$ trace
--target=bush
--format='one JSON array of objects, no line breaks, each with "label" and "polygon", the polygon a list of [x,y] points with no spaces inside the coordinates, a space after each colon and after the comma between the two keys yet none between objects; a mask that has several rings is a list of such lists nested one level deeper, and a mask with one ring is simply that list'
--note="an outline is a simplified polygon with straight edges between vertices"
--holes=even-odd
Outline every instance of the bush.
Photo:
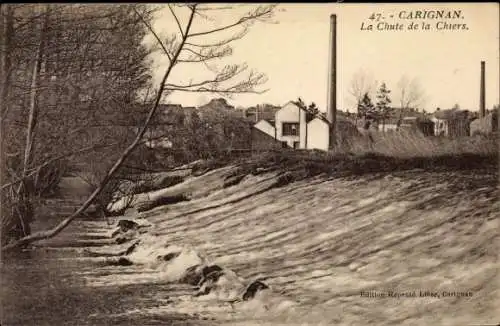
[{"label": "bush", "polygon": [[32,233],[30,225],[33,222],[34,214],[33,204],[29,197],[22,195],[18,196],[12,188],[2,192],[1,220],[2,223],[1,228],[1,233],[0,237],[2,246],[14,240],[17,240]]}]

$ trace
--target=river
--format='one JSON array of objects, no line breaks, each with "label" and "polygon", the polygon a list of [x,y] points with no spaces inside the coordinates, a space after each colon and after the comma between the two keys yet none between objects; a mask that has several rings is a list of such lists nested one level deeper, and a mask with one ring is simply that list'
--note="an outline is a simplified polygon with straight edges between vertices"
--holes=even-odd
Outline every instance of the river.
[{"label": "river", "polygon": [[[493,285],[497,274],[497,251],[495,245],[498,235],[498,171],[448,171],[436,173],[417,171],[381,176],[331,179],[321,176],[265,191],[276,178],[271,174],[247,177],[239,184],[227,188],[221,187],[228,168],[214,171],[172,188],[189,188],[194,199],[125,217],[152,224],[145,232],[136,235],[140,243],[127,257],[132,264],[128,266],[110,266],[113,257],[104,257],[120,251],[131,244],[118,245],[110,233],[114,227],[103,221],[76,221],[54,239],[37,244],[43,247],[5,261],[2,266],[2,326],[49,325],[298,325],[465,325],[498,323],[495,305],[499,292]],[[198,257],[224,268],[226,272],[208,295],[195,297],[193,288],[175,281]],[[231,305],[227,302],[253,279],[262,279],[270,288],[250,300]],[[455,296],[382,297],[387,291],[425,293],[448,293],[471,292],[472,296]],[[171,260],[157,260],[165,255],[167,249],[180,254]],[[378,294],[374,297],[362,296],[368,292]]]},{"label": "river", "polygon": [[168,300],[170,292],[177,290],[165,284],[152,283],[104,285],[97,287],[89,287],[86,282],[86,277],[92,276],[97,277],[112,274],[128,273],[124,267],[108,266],[100,259],[85,255],[80,248],[75,249],[67,248],[38,249],[25,251],[3,261],[1,268],[2,309],[0,317],[2,326],[87,325],[205,325],[204,321],[184,314],[157,314],[151,313],[141,314],[140,311],[149,311]]},{"label": "river", "polygon": [[[97,287],[89,285],[89,278],[94,280],[111,274],[119,276],[130,273],[130,268],[119,266],[109,266],[104,257],[93,257],[88,253],[90,249],[106,246],[109,242],[108,233],[113,227],[104,221],[87,221],[77,220],[55,238],[37,243],[39,247],[2,257],[0,276],[1,288],[0,320],[2,326],[51,326],[70,325],[74,326],[127,325],[204,325],[208,323],[200,317],[179,313],[155,313],[155,307],[169,302],[169,295],[183,290],[161,282],[144,282],[137,284],[106,284]],[[74,177],[67,177],[61,183],[61,198],[49,200],[45,206],[38,209],[44,216],[38,216],[33,226],[34,231],[50,228],[74,210],[89,192],[82,181]]]}]

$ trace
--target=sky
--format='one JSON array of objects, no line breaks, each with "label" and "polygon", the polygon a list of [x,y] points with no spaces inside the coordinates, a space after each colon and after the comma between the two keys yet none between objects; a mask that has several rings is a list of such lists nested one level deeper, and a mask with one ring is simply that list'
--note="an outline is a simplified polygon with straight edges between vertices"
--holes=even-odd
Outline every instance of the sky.
[{"label": "sky", "polygon": [[[226,63],[247,63],[249,67],[266,74],[269,81],[259,89],[268,89],[264,94],[247,94],[237,95],[227,101],[233,105],[246,107],[263,103],[282,105],[301,96],[306,103],[315,102],[322,111],[326,109],[328,82],[328,59],[330,43],[330,14],[337,14],[337,95],[338,109],[355,111],[356,99],[351,93],[352,83],[361,75],[378,83],[385,82],[390,91],[393,105],[397,107],[401,96],[397,81],[404,77],[416,82],[424,93],[418,106],[432,113],[437,107],[442,109],[449,108],[457,104],[463,109],[477,111],[479,106],[480,62],[486,61],[486,108],[490,109],[499,102],[500,83],[499,30],[499,5],[495,3],[446,3],[379,4],[303,3],[279,5],[273,19],[276,23],[256,23],[243,39],[234,43],[232,56],[226,59]],[[175,66],[170,81],[200,80],[209,76],[203,65],[187,63]],[[216,26],[237,20],[243,9],[238,7],[234,12],[230,10],[206,11],[215,18],[210,22],[194,21],[193,31],[205,31],[210,23]],[[168,96],[167,102],[193,106],[205,104],[214,96],[207,94],[177,92]],[[461,11],[459,19],[402,19],[398,16],[426,10],[444,10]],[[154,28],[163,38],[177,30],[174,19],[169,10],[162,10],[154,24]],[[168,62],[165,56],[159,53],[154,56],[154,76],[157,83],[162,77]],[[414,21],[420,30],[377,30],[377,24],[386,22],[392,24],[403,24],[405,29]],[[466,24],[468,30],[437,30],[437,22],[452,24]],[[184,25],[188,17],[178,10],[180,23]],[[373,14],[380,14],[378,23],[368,18]],[[428,30],[421,30],[423,21],[432,27]],[[207,42],[213,42],[220,35],[214,34]],[[375,30],[366,30],[371,22]],[[245,5],[246,10],[257,4]],[[203,42],[203,37],[198,37],[196,41]],[[373,87],[373,98],[377,87]]]}]

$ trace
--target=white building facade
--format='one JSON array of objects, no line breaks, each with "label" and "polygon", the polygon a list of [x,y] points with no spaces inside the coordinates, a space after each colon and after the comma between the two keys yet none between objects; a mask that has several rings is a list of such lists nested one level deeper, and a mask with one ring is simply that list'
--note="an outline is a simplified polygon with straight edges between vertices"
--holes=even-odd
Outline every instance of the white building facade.
[{"label": "white building facade", "polygon": [[296,149],[317,149],[327,151],[329,147],[330,136],[330,124],[326,121],[318,116],[307,123],[307,111],[291,101],[284,105],[281,109],[276,112],[275,117],[274,126],[266,120],[262,120],[256,123],[254,127],[281,142],[283,146]]}]

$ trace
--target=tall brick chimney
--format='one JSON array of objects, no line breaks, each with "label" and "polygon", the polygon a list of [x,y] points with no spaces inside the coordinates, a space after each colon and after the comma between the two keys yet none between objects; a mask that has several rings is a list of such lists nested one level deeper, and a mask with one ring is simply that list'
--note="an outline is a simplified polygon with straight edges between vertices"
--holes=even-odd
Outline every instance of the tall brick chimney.
[{"label": "tall brick chimney", "polygon": [[330,14],[330,37],[329,60],[328,79],[327,102],[327,118],[330,123],[330,142],[329,146],[330,148],[334,147],[336,137],[336,125],[337,95],[336,91],[337,83],[337,47],[336,32],[337,18],[336,14]]},{"label": "tall brick chimney", "polygon": [[486,113],[485,108],[485,61],[481,61],[481,71],[480,90],[480,102],[479,115],[480,117],[484,117]]}]

